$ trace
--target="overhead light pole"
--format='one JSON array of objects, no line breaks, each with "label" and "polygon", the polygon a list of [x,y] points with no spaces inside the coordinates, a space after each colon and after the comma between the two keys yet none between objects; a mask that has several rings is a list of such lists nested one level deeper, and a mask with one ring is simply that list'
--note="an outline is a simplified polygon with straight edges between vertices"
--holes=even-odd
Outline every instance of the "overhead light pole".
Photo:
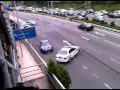
[{"label": "overhead light pole", "polygon": [[48,5],[48,9],[49,7],[49,1],[47,1]]},{"label": "overhead light pole", "polygon": [[53,10],[53,1],[49,1],[51,2],[51,7]]}]

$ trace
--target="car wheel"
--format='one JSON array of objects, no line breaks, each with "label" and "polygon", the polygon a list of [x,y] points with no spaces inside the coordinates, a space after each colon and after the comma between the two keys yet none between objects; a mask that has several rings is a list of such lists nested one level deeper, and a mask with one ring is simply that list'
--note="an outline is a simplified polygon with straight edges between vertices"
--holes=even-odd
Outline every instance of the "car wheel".
[{"label": "car wheel", "polygon": [[69,62],[73,60],[72,59],[70,56],[69,61]]}]

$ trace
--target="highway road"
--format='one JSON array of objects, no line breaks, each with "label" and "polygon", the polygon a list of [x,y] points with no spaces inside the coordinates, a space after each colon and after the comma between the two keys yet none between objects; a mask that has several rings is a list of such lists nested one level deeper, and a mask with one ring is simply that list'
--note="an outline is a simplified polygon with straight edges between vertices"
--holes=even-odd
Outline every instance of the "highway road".
[{"label": "highway road", "polygon": [[[81,47],[81,49],[78,55],[69,63],[63,64],[64,67],[69,71],[72,82],[70,86],[70,89],[110,89],[119,89],[120,87],[119,82],[120,84],[120,54],[119,56],[120,50],[120,39],[119,41],[120,35],[116,33],[110,32],[108,30],[104,30],[99,28],[94,27],[96,28],[94,30],[90,32],[86,32],[78,29],[77,26],[80,24],[76,22],[73,22],[58,18],[47,16],[36,14],[30,13],[18,12],[19,18],[20,19],[24,21],[29,20],[35,20],[36,24],[37,32],[37,36],[36,38],[28,39],[28,40],[42,58],[47,62],[50,58],[54,59],[56,54],[63,46],[69,44],[67,43],[63,43],[63,40],[65,40],[69,42],[70,44],[77,45]],[[54,52],[52,53],[46,54],[44,55],[40,53],[39,46],[39,41],[43,39],[48,39],[54,47]],[[9,14],[13,15],[12,13]]]}]

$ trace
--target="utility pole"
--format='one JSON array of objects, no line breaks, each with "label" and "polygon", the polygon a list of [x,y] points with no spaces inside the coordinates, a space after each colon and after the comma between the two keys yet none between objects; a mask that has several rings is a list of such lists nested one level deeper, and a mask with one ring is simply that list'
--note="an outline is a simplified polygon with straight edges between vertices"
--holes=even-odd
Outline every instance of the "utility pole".
[{"label": "utility pole", "polygon": [[92,8],[91,3],[91,1],[87,1],[88,5],[87,3],[87,9],[91,9]]},{"label": "utility pole", "polygon": [[53,10],[53,1],[49,1],[51,2],[51,7]]},{"label": "utility pole", "polygon": [[20,26],[18,18],[18,14],[16,8],[16,2],[14,1],[15,10],[17,17],[17,22],[19,28]]},{"label": "utility pole", "polygon": [[48,5],[48,9],[49,7],[49,1],[47,1]]}]

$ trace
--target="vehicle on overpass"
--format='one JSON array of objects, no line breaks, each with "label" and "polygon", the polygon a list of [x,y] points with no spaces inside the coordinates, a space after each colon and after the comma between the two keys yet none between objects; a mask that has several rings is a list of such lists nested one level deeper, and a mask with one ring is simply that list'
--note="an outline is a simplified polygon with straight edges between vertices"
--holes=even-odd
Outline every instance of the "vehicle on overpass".
[{"label": "vehicle on overpass", "polygon": [[58,61],[56,62],[67,62],[71,61],[73,57],[75,57],[76,54],[78,54],[80,47],[78,46],[64,46],[63,48],[59,50],[60,51],[56,54],[56,58],[54,58]]}]

